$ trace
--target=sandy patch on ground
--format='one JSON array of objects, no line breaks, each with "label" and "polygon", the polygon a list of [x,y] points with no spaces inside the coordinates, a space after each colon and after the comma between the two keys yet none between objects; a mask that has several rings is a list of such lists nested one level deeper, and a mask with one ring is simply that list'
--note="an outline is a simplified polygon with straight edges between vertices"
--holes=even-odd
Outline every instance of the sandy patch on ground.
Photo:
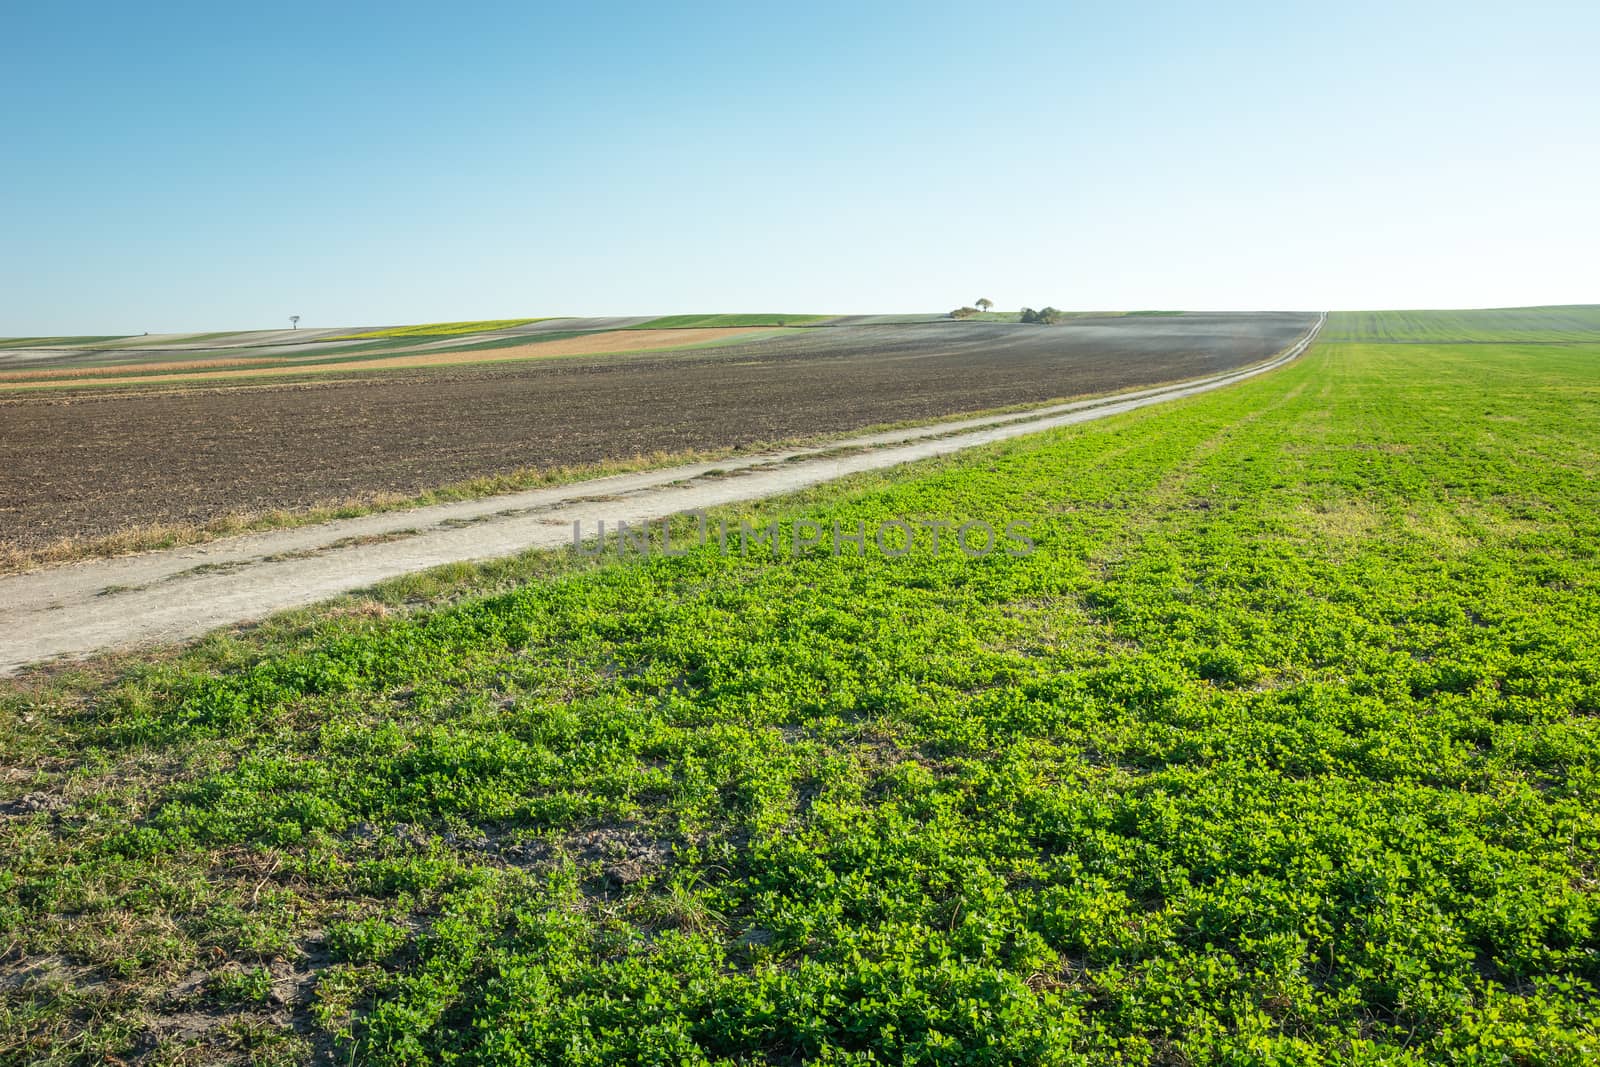
[{"label": "sandy patch on ground", "polygon": [[[608,331],[499,349],[401,355],[377,359],[336,361],[320,364],[273,363],[269,366],[248,366],[243,369],[219,369],[253,361],[216,360],[205,363],[150,363],[83,371],[68,368],[20,373],[0,377],[0,385],[23,389],[63,384],[63,378],[96,385],[163,384],[196,380],[215,381],[278,375],[357,370],[379,370],[524,360],[550,356],[626,353],[693,346],[773,329],[769,327],[709,327],[705,328]],[[193,373],[126,375],[132,370],[157,371],[169,368]],[[120,377],[100,376],[106,372],[124,375]]]}]

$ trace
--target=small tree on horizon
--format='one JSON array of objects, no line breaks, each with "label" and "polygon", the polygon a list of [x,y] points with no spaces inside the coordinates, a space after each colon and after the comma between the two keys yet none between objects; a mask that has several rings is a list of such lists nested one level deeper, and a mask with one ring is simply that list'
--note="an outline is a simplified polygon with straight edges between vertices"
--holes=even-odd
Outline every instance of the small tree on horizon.
[{"label": "small tree on horizon", "polygon": [[288,317],[291,322],[292,329],[297,329],[301,316],[297,315],[292,315]]},{"label": "small tree on horizon", "polygon": [[993,306],[993,302],[987,298],[980,298],[975,303],[976,305],[981,311],[986,312],[990,310]]}]

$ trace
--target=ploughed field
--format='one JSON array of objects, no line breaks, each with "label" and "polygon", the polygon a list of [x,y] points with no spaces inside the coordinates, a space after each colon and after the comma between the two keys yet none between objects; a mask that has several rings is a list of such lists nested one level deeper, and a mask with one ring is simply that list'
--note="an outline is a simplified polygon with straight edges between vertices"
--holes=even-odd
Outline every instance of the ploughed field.
[{"label": "ploughed field", "polygon": [[206,380],[0,394],[0,547],[29,550],[71,538],[96,538],[148,525],[203,525],[224,516],[419,493],[450,483],[667,453],[718,450],[1120,389],[1197,376],[1261,360],[1288,346],[1315,321],[1310,314],[1270,313],[1088,318],[1053,327],[954,321],[784,328],[729,337],[710,347],[605,355],[560,355],[498,363],[361,371],[359,363],[342,365],[339,373],[267,383]]}]

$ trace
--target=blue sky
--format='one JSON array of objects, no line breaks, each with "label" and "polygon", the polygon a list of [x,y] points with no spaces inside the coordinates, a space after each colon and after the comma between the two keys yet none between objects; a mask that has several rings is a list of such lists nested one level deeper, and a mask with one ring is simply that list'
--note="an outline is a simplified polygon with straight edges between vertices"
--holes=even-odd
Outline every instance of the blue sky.
[{"label": "blue sky", "polygon": [[1070,309],[1416,307],[1600,301],[1600,77],[1600,11],[1591,4],[696,4],[692,5],[59,3],[0,4],[0,336],[280,327],[293,312],[308,325],[376,324],[544,314],[942,310],[986,295],[1003,307],[1050,304]]}]

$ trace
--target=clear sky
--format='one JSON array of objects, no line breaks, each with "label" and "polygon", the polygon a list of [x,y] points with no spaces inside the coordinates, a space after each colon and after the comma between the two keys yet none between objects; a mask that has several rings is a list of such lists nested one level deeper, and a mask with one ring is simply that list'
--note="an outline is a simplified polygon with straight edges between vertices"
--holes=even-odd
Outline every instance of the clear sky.
[{"label": "clear sky", "polygon": [[0,335],[277,328],[298,313],[307,327],[558,314],[943,310],[987,295],[1003,308],[1050,304],[1069,309],[1429,307],[1600,301],[1600,6],[1590,3],[855,4],[221,3],[51,2],[0,4]]}]

